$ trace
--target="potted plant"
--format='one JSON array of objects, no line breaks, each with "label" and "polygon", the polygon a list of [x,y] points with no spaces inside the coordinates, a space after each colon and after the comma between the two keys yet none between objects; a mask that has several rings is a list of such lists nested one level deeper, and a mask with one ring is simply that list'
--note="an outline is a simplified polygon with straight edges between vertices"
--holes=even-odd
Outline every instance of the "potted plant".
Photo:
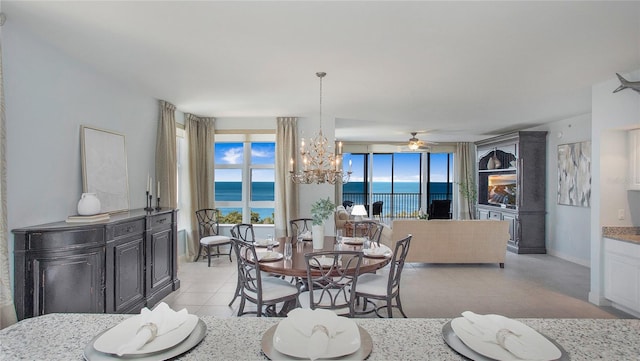
[{"label": "potted plant", "polygon": [[312,218],[312,229],[313,249],[322,249],[324,241],[324,224],[327,219],[332,215],[336,207],[329,197],[326,199],[320,199],[312,204],[311,210]]}]

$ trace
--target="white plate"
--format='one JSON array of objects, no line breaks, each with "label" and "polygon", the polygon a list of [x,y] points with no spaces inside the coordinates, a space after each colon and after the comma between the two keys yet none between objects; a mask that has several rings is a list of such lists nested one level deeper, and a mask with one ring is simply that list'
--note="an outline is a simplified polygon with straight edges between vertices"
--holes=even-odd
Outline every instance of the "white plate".
[{"label": "white plate", "polygon": [[283,258],[283,254],[278,252],[272,251],[261,251],[256,253],[259,261],[275,261],[279,260]]},{"label": "white plate", "polygon": [[356,245],[360,245],[364,243],[365,239],[364,237],[343,237],[342,240],[343,243],[347,244]]},{"label": "white plate", "polygon": [[119,357],[117,355],[105,353],[98,351],[93,347],[94,342],[104,334],[107,330],[95,336],[85,347],[83,353],[84,359],[88,361],[111,361],[127,359],[134,359],[137,361],[160,361],[173,359],[177,356],[184,354],[198,345],[203,339],[205,337],[207,328],[205,323],[199,319],[196,326],[186,339],[175,346],[158,352],[142,355],[135,355]]},{"label": "white plate", "polygon": [[[497,324],[501,328],[506,328],[520,335],[519,340],[537,350],[537,360],[558,360],[562,355],[560,349],[538,332],[521,322],[498,315],[483,315]],[[474,327],[468,320],[462,317],[451,320],[451,326],[457,336],[471,349],[476,352],[489,358],[501,361],[512,360],[517,359],[514,355],[496,343],[484,341],[475,334],[468,331]]]},{"label": "white plate", "polygon": [[[278,324],[273,337],[273,346],[279,352],[290,356],[308,359],[307,350],[309,338],[298,331],[294,326],[290,319],[285,318]],[[355,352],[360,349],[361,341],[360,333],[357,325],[354,321],[344,317],[339,317],[344,324],[341,328],[345,329],[334,337],[329,340],[326,353],[322,358],[332,358],[347,355]]]},{"label": "white plate", "polygon": [[393,254],[390,248],[384,245],[380,245],[379,247],[368,249],[362,249],[364,256],[372,258],[382,258],[389,257]]},{"label": "white plate", "polygon": [[[334,258],[332,257],[326,257],[322,256],[320,257],[316,257],[309,260],[309,265],[312,267],[316,268],[320,268],[331,267],[333,264]],[[338,261],[338,266],[340,266],[342,262]],[[317,260],[318,262],[314,261]]]},{"label": "white plate", "polygon": [[279,245],[279,242],[276,240],[272,240],[269,243],[267,239],[256,239],[254,243],[255,247],[266,247],[270,245],[277,246]]},{"label": "white plate", "polygon": [[[116,354],[119,347],[129,341],[134,337],[140,326],[141,322],[141,315],[136,315],[125,320],[107,331],[95,340],[93,344],[94,349],[103,353]],[[159,336],[136,351],[125,355],[141,355],[161,351],[173,347],[184,340],[194,329],[198,322],[198,317],[189,313],[186,320],[177,328],[165,334]]]}]

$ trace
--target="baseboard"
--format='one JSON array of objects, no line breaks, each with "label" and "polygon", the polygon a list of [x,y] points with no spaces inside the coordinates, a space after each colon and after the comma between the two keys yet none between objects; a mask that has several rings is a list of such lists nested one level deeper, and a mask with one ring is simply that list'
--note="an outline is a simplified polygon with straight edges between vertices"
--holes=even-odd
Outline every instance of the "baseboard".
[{"label": "baseboard", "polygon": [[585,260],[573,257],[551,249],[547,249],[547,254],[576,264],[581,265],[585,267],[590,268],[590,262]]},{"label": "baseboard", "polygon": [[610,306],[612,305],[611,301],[605,298],[602,294],[593,292],[594,291],[590,291],[588,295],[588,301],[593,304],[603,307]]}]

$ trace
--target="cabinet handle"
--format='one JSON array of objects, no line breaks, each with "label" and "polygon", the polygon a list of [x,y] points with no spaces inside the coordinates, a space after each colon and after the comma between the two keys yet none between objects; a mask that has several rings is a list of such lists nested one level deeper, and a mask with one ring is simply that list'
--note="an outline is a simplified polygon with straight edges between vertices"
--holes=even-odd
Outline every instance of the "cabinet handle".
[{"label": "cabinet handle", "polygon": [[162,218],[158,220],[157,219],[157,223],[162,224],[166,221],[166,218]]},{"label": "cabinet handle", "polygon": [[125,232],[130,233],[134,230],[134,227],[132,226],[130,226],[126,228]]}]

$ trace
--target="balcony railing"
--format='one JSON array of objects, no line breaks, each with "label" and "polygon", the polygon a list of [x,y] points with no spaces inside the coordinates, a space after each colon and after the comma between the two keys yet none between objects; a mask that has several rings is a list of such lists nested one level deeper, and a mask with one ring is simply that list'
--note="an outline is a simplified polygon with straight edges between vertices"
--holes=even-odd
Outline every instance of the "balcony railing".
[{"label": "balcony railing", "polygon": [[[423,195],[422,193],[373,193],[371,203],[378,201],[383,201],[382,214],[382,218],[390,219],[413,218],[417,218]],[[361,204],[368,205],[367,194],[359,193],[343,193],[343,201],[350,201],[356,204]],[[442,200],[451,199],[451,193],[431,193],[427,203],[430,204],[432,200]]]}]

